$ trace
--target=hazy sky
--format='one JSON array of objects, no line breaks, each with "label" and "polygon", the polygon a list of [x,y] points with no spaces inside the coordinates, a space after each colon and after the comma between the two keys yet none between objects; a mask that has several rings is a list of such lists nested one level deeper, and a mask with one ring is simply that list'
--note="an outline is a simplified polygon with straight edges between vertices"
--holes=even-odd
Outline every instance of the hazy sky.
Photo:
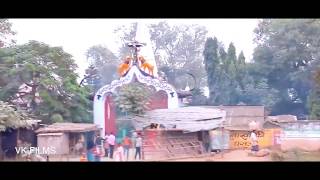
[{"label": "hazy sky", "polygon": [[134,22],[155,23],[166,20],[170,25],[177,24],[197,24],[206,26],[208,32],[208,36],[216,36],[218,40],[223,42],[226,48],[230,42],[233,42],[237,50],[238,55],[242,49],[247,59],[251,59],[253,50],[255,46],[253,43],[253,31],[257,24],[259,19],[10,19],[9,21],[13,23],[13,28],[17,33],[15,37],[18,44],[26,43],[30,40],[35,40],[43,42],[52,46],[62,46],[65,51],[73,55],[79,67],[78,72],[81,78],[87,65],[85,54],[86,50],[91,46],[101,44],[106,46],[115,53],[120,45],[115,42],[119,40],[113,33],[113,31],[117,26],[127,24]]}]

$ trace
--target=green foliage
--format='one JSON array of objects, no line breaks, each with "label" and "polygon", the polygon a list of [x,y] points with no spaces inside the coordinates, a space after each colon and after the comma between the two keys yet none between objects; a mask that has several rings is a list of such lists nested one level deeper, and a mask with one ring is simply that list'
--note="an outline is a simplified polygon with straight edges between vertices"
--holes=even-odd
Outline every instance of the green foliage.
[{"label": "green foliage", "polygon": [[320,118],[320,70],[317,70],[314,77],[314,82],[315,82],[312,90],[311,91],[309,96],[308,97],[308,102],[307,106],[309,110],[310,118],[310,119],[315,120],[319,120]]},{"label": "green foliage", "polygon": [[19,110],[15,110],[17,109],[12,105],[6,102],[0,101],[0,132],[6,131],[8,129],[16,129],[22,127],[29,127],[28,123],[25,121],[29,119],[27,115],[23,112]]},{"label": "green foliage", "polygon": [[5,46],[12,45],[16,42],[12,39],[12,36],[16,34],[11,28],[12,28],[12,24],[6,19],[0,19],[0,48],[4,47]]},{"label": "green foliage", "polygon": [[275,94],[277,94],[276,90],[269,87],[266,80],[259,76],[255,76],[254,71],[255,65],[245,62],[245,58],[242,51],[237,58],[236,53],[236,47],[231,42],[226,53],[222,43],[218,42],[217,38],[208,38],[205,44],[204,55],[204,61],[207,74],[207,79],[210,95],[208,102],[209,104],[218,105],[222,104],[227,105],[236,105],[242,103],[249,105],[263,105],[270,109],[278,100]]},{"label": "green foliage", "polygon": [[[20,106],[27,105],[27,110],[41,119],[46,123],[51,123],[50,117],[54,114],[58,113],[62,115],[64,121],[75,122],[86,122],[91,121],[91,103],[87,98],[89,94],[89,89],[85,87],[79,87],[77,80],[78,75],[75,73],[77,66],[74,62],[71,55],[67,53],[60,47],[50,47],[49,45],[35,41],[30,41],[29,43],[9,48],[4,48],[0,49],[0,63],[3,66],[1,80],[0,88],[1,87],[0,99],[14,103]],[[21,104],[16,101],[18,98],[16,93],[20,92],[19,87],[24,84],[26,85],[32,90],[23,96],[26,102],[25,104]],[[38,93],[40,97],[36,97]]]},{"label": "green foliage", "polygon": [[[89,67],[87,70],[86,76],[88,76],[88,77],[85,82],[91,87],[91,91],[95,92],[104,85],[106,84],[110,84],[115,79],[119,78],[117,72],[118,65],[120,64],[120,58],[118,58],[106,47],[99,45],[98,45],[90,47],[87,51],[86,56],[87,56],[87,60],[89,63]],[[96,72],[91,73],[90,71],[89,73],[90,67],[94,67],[96,71]]]},{"label": "green foliage", "polygon": [[202,90],[198,88],[195,88],[192,92],[192,97],[190,105],[198,106],[199,105],[207,105],[207,98],[204,94]]},{"label": "green foliage", "polygon": [[208,32],[204,26],[194,25],[177,25],[171,26],[165,22],[161,22],[157,24],[150,25],[150,29],[151,39],[154,48],[154,52],[156,56],[156,60],[158,67],[162,70],[166,68],[171,71],[164,71],[166,74],[169,82],[173,84],[177,89],[183,89],[188,82],[180,80],[187,72],[193,74],[196,78],[198,82],[198,86],[204,87],[206,84],[205,68],[202,62],[203,58],[202,54],[207,33]]},{"label": "green foliage", "polygon": [[293,114],[298,115],[307,113],[307,101],[312,85],[311,73],[319,66],[319,51],[318,51],[320,44],[320,21],[312,19],[273,19],[271,20],[264,20],[260,22],[257,29],[255,30],[257,47],[254,51],[255,76],[260,76],[266,78],[270,87],[277,90],[279,101],[273,106],[273,114]]},{"label": "green foliage", "polygon": [[131,83],[121,87],[115,98],[115,102],[117,106],[121,109],[122,112],[127,112],[130,114],[143,114],[147,109],[148,111],[148,106],[150,101],[150,97],[153,91],[144,85],[139,83]]},{"label": "green foliage", "polygon": [[64,121],[62,116],[59,114],[53,114],[50,119],[52,123],[63,122]]}]

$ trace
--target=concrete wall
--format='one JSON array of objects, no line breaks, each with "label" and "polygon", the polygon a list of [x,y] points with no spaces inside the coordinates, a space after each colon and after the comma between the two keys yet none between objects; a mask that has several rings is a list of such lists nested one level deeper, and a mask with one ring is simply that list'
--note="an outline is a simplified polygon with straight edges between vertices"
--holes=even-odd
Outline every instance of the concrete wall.
[{"label": "concrete wall", "polygon": [[226,119],[227,124],[234,126],[248,126],[251,121],[255,121],[259,124],[260,128],[264,122],[265,111],[263,106],[212,106],[210,107],[221,108],[226,111],[227,114]]},{"label": "concrete wall", "polygon": [[38,139],[38,146],[41,150],[43,148],[54,147],[54,148],[56,152],[55,154],[58,155],[69,154],[69,134],[65,133],[46,133],[44,134],[38,134],[37,141]]},{"label": "concrete wall", "polygon": [[287,123],[282,125],[284,129],[283,132],[281,142],[281,149],[285,151],[297,148],[302,150],[309,151],[316,151],[320,150],[320,122],[318,121],[304,121],[300,120],[294,123]]},{"label": "concrete wall", "polygon": [[258,124],[259,128],[262,128],[262,126],[264,122],[264,117],[243,117],[227,116],[226,119],[227,123],[233,126],[245,126],[249,127],[249,123],[253,121],[256,121]]},{"label": "concrete wall", "polygon": [[307,151],[319,151],[320,149],[320,138],[283,138],[281,142],[281,150],[286,151],[294,149],[299,149]]}]

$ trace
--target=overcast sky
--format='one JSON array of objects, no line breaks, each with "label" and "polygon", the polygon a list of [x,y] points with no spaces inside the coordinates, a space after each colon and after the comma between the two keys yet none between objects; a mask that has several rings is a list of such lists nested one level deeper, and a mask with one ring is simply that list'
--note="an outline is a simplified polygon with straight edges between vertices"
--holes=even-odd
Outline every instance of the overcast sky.
[{"label": "overcast sky", "polygon": [[166,20],[170,25],[177,24],[197,24],[206,26],[208,32],[208,36],[215,36],[225,44],[226,48],[231,41],[236,47],[237,53],[238,55],[242,49],[247,59],[251,59],[254,47],[253,38],[253,29],[257,26],[259,19],[8,19],[13,24],[13,28],[17,33],[15,37],[19,45],[27,42],[30,40],[35,40],[43,42],[52,46],[62,46],[64,50],[74,56],[74,58],[79,67],[78,72],[82,78],[82,76],[87,65],[85,54],[86,50],[91,46],[101,44],[107,46],[108,48],[116,53],[119,45],[115,42],[118,40],[116,36],[114,36],[113,31],[119,25],[129,24],[133,22],[155,23]]}]

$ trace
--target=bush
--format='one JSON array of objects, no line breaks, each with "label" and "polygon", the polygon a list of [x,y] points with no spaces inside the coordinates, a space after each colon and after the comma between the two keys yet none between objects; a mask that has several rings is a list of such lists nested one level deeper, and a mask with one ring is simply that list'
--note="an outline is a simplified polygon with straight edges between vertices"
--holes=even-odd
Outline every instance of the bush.
[{"label": "bush", "polygon": [[59,122],[63,122],[64,121],[62,116],[61,115],[56,113],[57,114],[53,114],[50,119],[51,121],[51,122],[55,123]]},{"label": "bush", "polygon": [[270,155],[272,160],[275,161],[283,161],[285,159],[284,155],[285,154],[280,151],[272,151]]}]

